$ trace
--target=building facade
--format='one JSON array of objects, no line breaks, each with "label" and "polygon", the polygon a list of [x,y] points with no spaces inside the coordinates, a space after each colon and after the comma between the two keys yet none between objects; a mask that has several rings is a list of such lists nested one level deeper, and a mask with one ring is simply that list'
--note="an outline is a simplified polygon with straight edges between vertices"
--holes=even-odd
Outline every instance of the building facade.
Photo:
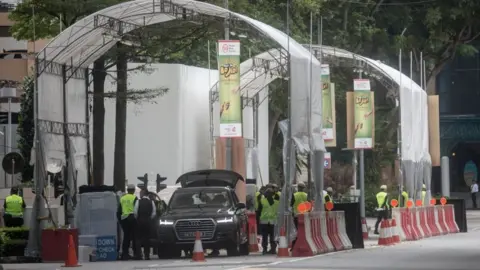
[{"label": "building facade", "polygon": [[[480,56],[477,52],[474,56],[459,56],[446,66],[442,72],[437,76],[436,87],[440,102],[440,123],[441,155],[450,157],[450,190],[454,193],[461,193],[468,194],[472,181],[479,179],[477,169],[480,164]],[[436,180],[440,179],[438,170]]]}]

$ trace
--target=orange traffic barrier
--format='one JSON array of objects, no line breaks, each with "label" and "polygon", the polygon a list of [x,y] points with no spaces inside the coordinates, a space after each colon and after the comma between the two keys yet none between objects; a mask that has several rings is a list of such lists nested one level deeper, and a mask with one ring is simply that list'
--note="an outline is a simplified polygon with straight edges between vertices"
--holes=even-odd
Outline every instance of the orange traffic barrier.
[{"label": "orange traffic barrier", "polygon": [[279,243],[277,255],[279,257],[289,257],[290,255],[286,237],[285,228],[286,227],[282,227],[280,231]]},{"label": "orange traffic barrier", "polygon": [[78,267],[82,266],[78,264],[78,262],[76,248],[73,237],[74,236],[70,234],[69,237],[67,251],[67,256],[65,260],[65,265],[64,263],[63,267]]},{"label": "orange traffic barrier", "polygon": [[199,262],[205,262],[205,258],[204,251],[202,245],[200,232],[197,231],[196,233],[196,237],[194,245],[194,247],[192,255],[192,261]]}]

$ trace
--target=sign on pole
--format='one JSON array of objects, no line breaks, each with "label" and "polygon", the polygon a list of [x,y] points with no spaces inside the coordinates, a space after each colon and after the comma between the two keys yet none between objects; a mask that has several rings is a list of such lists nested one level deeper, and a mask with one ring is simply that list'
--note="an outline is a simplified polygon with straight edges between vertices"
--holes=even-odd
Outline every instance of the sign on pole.
[{"label": "sign on pole", "polygon": [[324,155],[324,168],[327,169],[331,169],[331,153],[327,152]]},{"label": "sign on pole", "polygon": [[219,91],[220,113],[220,137],[242,137],[242,109],[241,104],[240,81],[240,41],[236,40],[222,40],[218,42],[218,58],[219,80]]},{"label": "sign on pole", "polygon": [[321,69],[322,95],[322,126],[323,124],[322,136],[328,147],[332,147],[336,146],[335,137],[335,99],[334,86],[331,82],[330,75],[330,69],[328,64],[322,64]]},{"label": "sign on pole", "polygon": [[374,96],[372,91],[371,93],[370,81],[367,79],[355,79],[354,82],[354,149],[369,149],[373,148],[374,134]]}]

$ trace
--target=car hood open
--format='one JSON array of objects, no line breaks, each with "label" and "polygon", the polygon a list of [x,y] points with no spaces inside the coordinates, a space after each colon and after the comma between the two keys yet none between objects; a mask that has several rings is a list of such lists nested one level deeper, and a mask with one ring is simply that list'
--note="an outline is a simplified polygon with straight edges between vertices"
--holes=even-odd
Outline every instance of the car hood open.
[{"label": "car hood open", "polygon": [[225,187],[229,187],[233,189],[236,187],[238,181],[245,181],[243,177],[238,173],[233,171],[225,170],[218,170],[213,169],[209,170],[203,170],[195,171],[183,174],[177,179],[176,184],[180,184],[182,188],[193,187],[203,187],[212,186]]}]

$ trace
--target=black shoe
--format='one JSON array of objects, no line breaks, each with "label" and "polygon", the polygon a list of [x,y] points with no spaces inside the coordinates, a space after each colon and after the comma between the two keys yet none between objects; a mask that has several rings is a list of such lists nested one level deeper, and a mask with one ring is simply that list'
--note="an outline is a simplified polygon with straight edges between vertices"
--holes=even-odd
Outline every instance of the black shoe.
[{"label": "black shoe", "polygon": [[271,254],[275,255],[276,253],[276,249],[272,249],[268,251],[268,254]]},{"label": "black shoe", "polygon": [[374,231],[375,236],[376,235],[379,235],[379,232],[378,231]]},{"label": "black shoe", "polygon": [[150,260],[150,257],[145,257],[144,260]]}]

